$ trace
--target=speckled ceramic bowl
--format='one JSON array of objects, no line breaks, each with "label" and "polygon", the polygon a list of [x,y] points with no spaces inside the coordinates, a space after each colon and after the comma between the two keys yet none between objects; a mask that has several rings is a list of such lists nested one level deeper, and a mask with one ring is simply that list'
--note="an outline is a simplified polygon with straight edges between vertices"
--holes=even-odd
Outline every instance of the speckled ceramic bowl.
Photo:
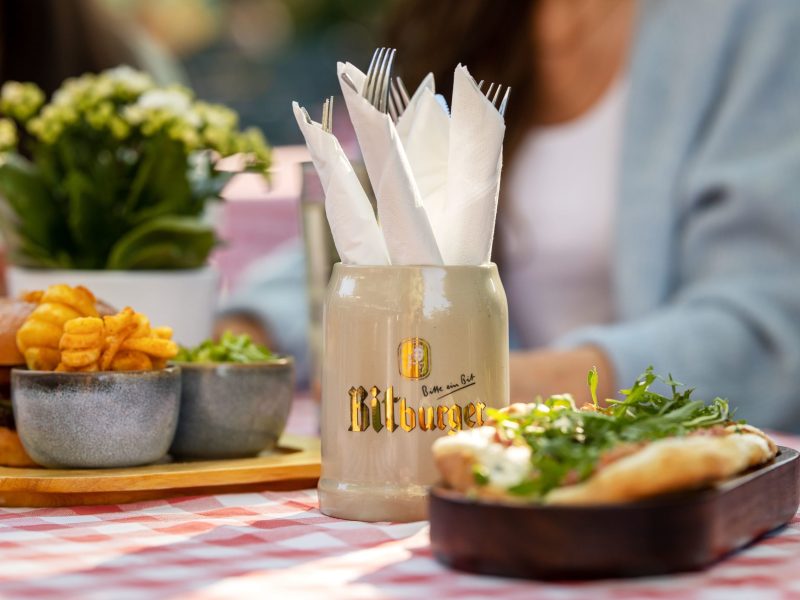
[{"label": "speckled ceramic bowl", "polygon": [[207,364],[199,363],[182,363],[182,389],[181,410],[177,432],[170,452],[175,456],[212,459],[254,456],[262,451],[272,449],[285,428],[292,402],[294,383],[293,359],[281,356],[268,362],[246,364],[224,363]]},{"label": "speckled ceramic bowl", "polygon": [[180,405],[180,367],[170,367],[164,370],[145,372],[68,373],[18,370],[12,370],[12,399],[17,429],[24,446],[36,463],[52,468],[105,468],[134,466],[156,462],[165,456],[174,436]]}]

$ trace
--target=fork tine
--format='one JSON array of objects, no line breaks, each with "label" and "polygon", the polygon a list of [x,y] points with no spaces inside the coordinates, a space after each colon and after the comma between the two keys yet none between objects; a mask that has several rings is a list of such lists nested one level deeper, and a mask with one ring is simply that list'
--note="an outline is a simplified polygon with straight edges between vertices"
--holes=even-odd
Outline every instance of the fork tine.
[{"label": "fork tine", "polygon": [[395,49],[391,49],[387,54],[385,58],[383,68],[379,75],[379,85],[376,98],[377,106],[378,110],[385,113],[387,109],[387,103],[389,88],[391,80],[391,72],[396,51]]},{"label": "fork tine", "polygon": [[484,80],[481,80],[478,84],[478,90],[481,91],[482,91],[483,83],[484,85]]},{"label": "fork tine", "polygon": [[371,80],[373,76],[374,71],[378,63],[380,57],[383,51],[383,48],[379,48],[374,51],[367,71],[362,93],[363,97],[367,97],[369,85]]},{"label": "fork tine", "polygon": [[391,103],[393,103],[395,107],[398,111],[398,113],[402,113],[407,105],[404,100],[398,86],[397,82],[397,78],[391,81],[390,90],[390,95],[389,99]]},{"label": "fork tine", "polygon": [[377,63],[379,57],[383,50],[383,48],[377,48],[373,53],[367,72],[368,77],[373,71]]},{"label": "fork tine", "polygon": [[394,61],[396,57],[396,49],[393,49],[392,52],[390,63],[388,70],[386,74],[386,79],[384,97],[384,105],[387,101],[389,96],[390,89],[392,82],[392,71],[394,67]]},{"label": "fork tine", "polygon": [[362,93],[358,91],[357,87],[347,72],[343,73],[341,77],[344,82],[355,92],[358,93]]},{"label": "fork tine", "polygon": [[491,101],[492,105],[495,106],[498,99],[503,86],[499,84]]},{"label": "fork tine", "polygon": [[388,99],[390,115],[396,123],[405,108],[402,102],[402,100],[395,84],[393,83],[390,87],[390,93]]},{"label": "fork tine", "polygon": [[509,95],[511,88],[507,87],[499,108],[499,112],[501,116],[504,116],[509,97]]},{"label": "fork tine", "polygon": [[399,119],[401,112],[397,107],[395,100],[391,94],[388,99],[388,110],[393,122],[397,123]]},{"label": "fork tine", "polygon": [[410,102],[410,96],[406,88],[402,79],[398,75],[395,79],[396,84],[402,98],[403,102],[403,111],[407,107]]},{"label": "fork tine", "polygon": [[372,101],[373,105],[377,107],[380,101],[383,84],[383,78],[385,73],[386,63],[392,50],[388,48],[384,48],[381,60],[379,63],[373,76],[373,86]]},{"label": "fork tine", "polygon": [[388,48],[384,48],[379,61],[372,75],[369,102],[377,108],[378,95],[379,93],[381,82],[381,75],[382,77],[385,62],[388,55]]},{"label": "fork tine", "polygon": [[326,99],[323,105],[323,130],[329,133],[332,133],[333,121],[333,106],[334,98],[335,97],[331,96]]},{"label": "fork tine", "polygon": [[376,77],[380,68],[381,63],[385,53],[386,48],[378,48],[373,56],[373,60],[368,71],[362,95],[372,104],[374,104],[373,100],[375,91]]},{"label": "fork tine", "polygon": [[486,98],[489,99],[494,88],[495,83],[491,83],[486,93],[485,94]]}]

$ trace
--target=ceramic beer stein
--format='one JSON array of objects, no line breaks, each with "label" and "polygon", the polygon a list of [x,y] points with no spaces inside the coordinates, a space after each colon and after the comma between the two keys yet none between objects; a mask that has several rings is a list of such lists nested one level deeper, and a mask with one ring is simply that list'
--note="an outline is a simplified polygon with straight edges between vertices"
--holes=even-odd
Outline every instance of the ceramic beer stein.
[{"label": "ceramic beer stein", "polygon": [[322,428],[322,473],[319,486],[321,512],[335,517],[367,521],[412,521],[426,518],[426,489],[438,479],[430,448],[436,438],[463,429],[478,427],[486,420],[486,408],[508,405],[508,318],[506,297],[495,265],[473,266],[359,266],[336,264],[325,299],[323,323]]}]

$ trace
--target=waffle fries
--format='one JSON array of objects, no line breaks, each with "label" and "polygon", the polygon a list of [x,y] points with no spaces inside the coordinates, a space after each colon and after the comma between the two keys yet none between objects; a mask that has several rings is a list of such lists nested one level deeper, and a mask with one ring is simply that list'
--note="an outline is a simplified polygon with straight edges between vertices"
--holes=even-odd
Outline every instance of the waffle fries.
[{"label": "waffle fries", "polygon": [[55,370],[61,361],[60,343],[66,323],[72,320],[88,317],[97,317],[96,299],[89,290],[81,286],[73,287],[61,284],[52,286],[45,291],[32,292],[25,295],[23,300],[39,304],[18,331],[16,338],[18,348],[23,355],[29,369],[38,370]]},{"label": "waffle fries", "polygon": [[128,307],[114,315],[98,317],[95,297],[85,288],[56,285],[43,292],[34,292],[26,295],[25,300],[40,303],[17,333],[17,343],[26,360],[29,369],[74,372],[117,371],[138,371],[162,369],[178,352],[178,346],[172,339],[172,330],[168,327],[152,328],[148,318]]}]

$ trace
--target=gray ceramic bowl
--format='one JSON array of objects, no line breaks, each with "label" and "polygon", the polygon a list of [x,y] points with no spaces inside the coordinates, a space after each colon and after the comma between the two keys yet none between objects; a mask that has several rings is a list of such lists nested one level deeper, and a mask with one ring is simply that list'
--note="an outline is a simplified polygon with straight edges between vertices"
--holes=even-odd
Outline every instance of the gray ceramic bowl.
[{"label": "gray ceramic bowl", "polygon": [[18,370],[12,370],[12,400],[17,429],[24,447],[36,463],[52,468],[103,468],[135,466],[156,462],[165,456],[174,436],[180,404],[180,368],[170,367],[164,370],[145,372],[68,373]]},{"label": "gray ceramic bowl", "polygon": [[170,451],[174,456],[214,459],[253,456],[264,450],[272,449],[285,428],[292,402],[294,387],[294,375],[293,360],[287,356],[262,363],[239,364],[233,363],[182,363],[182,395],[180,416],[176,436]]}]

